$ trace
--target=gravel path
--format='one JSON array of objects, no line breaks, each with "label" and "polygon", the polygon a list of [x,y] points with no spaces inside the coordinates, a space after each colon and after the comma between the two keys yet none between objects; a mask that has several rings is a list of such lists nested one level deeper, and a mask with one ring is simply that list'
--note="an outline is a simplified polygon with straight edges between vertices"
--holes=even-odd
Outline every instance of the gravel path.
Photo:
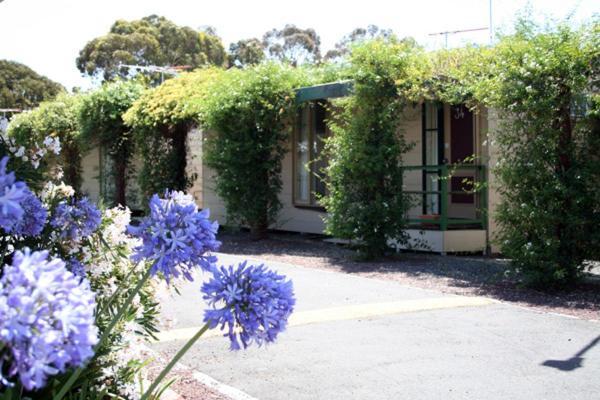
[{"label": "gravel path", "polygon": [[561,292],[547,293],[519,287],[516,282],[505,276],[506,261],[482,257],[466,256],[443,256],[428,254],[404,253],[376,262],[356,261],[354,252],[340,245],[324,242],[322,237],[315,236],[283,233],[273,233],[267,240],[253,241],[246,232],[227,232],[219,234],[219,238],[223,243],[220,252],[283,262],[305,267],[331,270],[349,273],[376,279],[393,280],[409,286],[438,290],[442,292],[463,295],[485,296],[546,312],[557,312],[584,319],[595,320],[600,319],[600,280],[589,280],[580,284],[570,292]]}]

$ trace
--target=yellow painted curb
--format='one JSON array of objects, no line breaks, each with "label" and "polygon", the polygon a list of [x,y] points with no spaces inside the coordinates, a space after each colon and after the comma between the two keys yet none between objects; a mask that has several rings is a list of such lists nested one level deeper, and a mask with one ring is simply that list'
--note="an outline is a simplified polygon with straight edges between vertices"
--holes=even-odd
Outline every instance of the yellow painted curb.
[{"label": "yellow painted curb", "polygon": [[[450,297],[429,298],[391,302],[362,304],[336,307],[294,313],[290,318],[288,326],[297,326],[315,323],[363,319],[396,314],[443,309],[484,306],[496,303],[494,300],[481,297],[473,297],[456,296]],[[157,337],[159,342],[182,340],[189,340],[201,327],[191,327],[172,330],[158,333]],[[223,333],[218,328],[204,333],[203,337],[221,336]]]}]

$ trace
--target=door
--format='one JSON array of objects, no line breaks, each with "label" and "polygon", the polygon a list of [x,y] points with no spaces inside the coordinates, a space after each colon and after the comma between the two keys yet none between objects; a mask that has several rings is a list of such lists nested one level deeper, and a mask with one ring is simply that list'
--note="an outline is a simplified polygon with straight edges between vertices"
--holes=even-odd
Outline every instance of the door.
[{"label": "door", "polygon": [[[465,105],[450,106],[450,161],[453,165],[462,164],[474,164],[475,146],[474,115]],[[475,173],[473,169],[453,167],[454,172],[450,180],[450,189],[449,216],[455,218],[475,218],[476,213],[475,200],[474,194],[465,192],[472,190]]]}]

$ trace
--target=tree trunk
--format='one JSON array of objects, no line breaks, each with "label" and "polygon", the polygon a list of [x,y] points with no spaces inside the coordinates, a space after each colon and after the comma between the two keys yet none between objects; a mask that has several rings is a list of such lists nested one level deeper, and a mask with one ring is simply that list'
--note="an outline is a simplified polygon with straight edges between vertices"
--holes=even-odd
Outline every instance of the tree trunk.
[{"label": "tree trunk", "polygon": [[126,169],[127,163],[123,159],[114,160],[115,170],[115,201],[116,205],[126,206],[126,199],[127,173]]},{"label": "tree trunk", "polygon": [[[570,170],[572,166],[571,153],[573,141],[570,104],[571,98],[571,93],[569,88],[564,86],[561,91],[561,95],[562,103],[553,124],[554,128],[559,131],[558,144],[558,157],[555,169],[559,179],[564,186],[568,187],[572,184],[570,174]],[[562,265],[567,271],[569,275],[567,280],[573,282],[576,277],[576,272],[568,265],[573,258],[573,249],[571,241],[564,236],[568,234],[567,220],[572,217],[572,202],[569,194],[562,199],[562,214],[555,230],[557,238],[559,241],[559,262],[567,264]]]}]

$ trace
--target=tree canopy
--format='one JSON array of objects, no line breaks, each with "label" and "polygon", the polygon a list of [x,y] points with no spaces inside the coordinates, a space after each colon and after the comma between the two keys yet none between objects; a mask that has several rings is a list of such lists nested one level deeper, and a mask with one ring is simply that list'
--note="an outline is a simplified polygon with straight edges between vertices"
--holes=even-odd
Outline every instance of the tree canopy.
[{"label": "tree canopy", "polygon": [[324,57],[326,60],[330,60],[349,55],[352,45],[368,40],[379,39],[387,40],[393,37],[395,33],[390,29],[382,29],[375,25],[370,25],[366,28],[357,28],[343,37],[340,41],[335,44],[334,49],[329,50]]},{"label": "tree canopy", "polygon": [[35,107],[45,100],[49,100],[65,90],[63,86],[37,73],[33,70],[25,65],[17,62],[5,60],[0,60],[0,108],[7,108],[30,109]]},{"label": "tree canopy", "polygon": [[311,28],[303,29],[291,24],[287,24],[281,29],[273,29],[264,34],[263,39],[263,45],[268,55],[273,59],[290,63],[295,66],[301,64],[318,62],[321,58],[320,45],[320,39],[315,30]]},{"label": "tree canopy", "polygon": [[119,20],[112,25],[108,34],[94,39],[87,43],[80,52],[76,62],[78,70],[90,76],[101,77],[107,80],[118,76],[125,77],[129,76],[129,69],[120,66],[123,64],[147,66],[188,66],[193,68],[208,65],[223,65],[226,60],[226,54],[220,38],[206,31],[199,32],[189,27],[177,25],[164,17],[153,15],[138,20],[131,21]]},{"label": "tree canopy", "polygon": [[265,54],[263,45],[261,41],[255,38],[240,40],[238,42],[230,44],[229,53],[229,67],[240,67],[257,64],[261,62],[265,59]]}]

